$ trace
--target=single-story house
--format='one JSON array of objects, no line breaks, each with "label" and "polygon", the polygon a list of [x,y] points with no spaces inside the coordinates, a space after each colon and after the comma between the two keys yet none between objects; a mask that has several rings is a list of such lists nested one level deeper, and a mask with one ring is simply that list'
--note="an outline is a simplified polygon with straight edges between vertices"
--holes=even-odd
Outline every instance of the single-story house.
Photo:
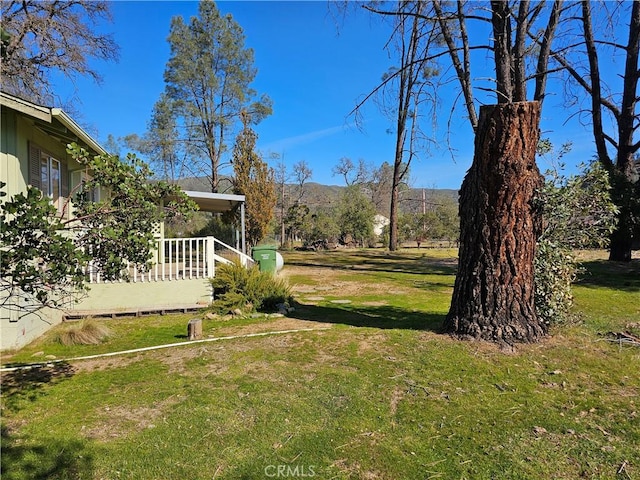
[{"label": "single-story house", "polygon": [[[158,229],[155,261],[153,267],[145,273],[130,270],[131,282],[105,282],[98,271],[89,264],[85,276],[91,290],[77,302],[69,302],[64,309],[37,308],[37,302],[27,294],[9,300],[8,291],[0,289],[0,350],[21,347],[67,317],[98,315],[138,314],[148,312],[192,309],[210,303],[212,293],[208,279],[214,276],[217,262],[228,262],[236,257],[245,264],[253,262],[245,253],[244,230],[244,196],[193,192],[186,192],[204,211],[223,212],[239,206],[242,214],[242,239],[240,248],[233,248],[213,237],[193,238],[165,238],[162,226]],[[28,184],[40,188],[59,209],[63,208],[70,193],[81,180],[83,168],[66,153],[66,146],[73,141],[95,154],[105,154],[105,149],[62,110],[35,104],[0,91],[0,145],[0,181],[7,183],[4,189],[8,198],[25,191]],[[66,209],[60,214],[73,215],[72,209]]]},{"label": "single-story house", "polygon": [[389,226],[390,220],[386,217],[382,215],[378,214],[377,213],[374,217],[374,218],[373,226],[374,234],[378,236],[382,235],[385,226]]}]

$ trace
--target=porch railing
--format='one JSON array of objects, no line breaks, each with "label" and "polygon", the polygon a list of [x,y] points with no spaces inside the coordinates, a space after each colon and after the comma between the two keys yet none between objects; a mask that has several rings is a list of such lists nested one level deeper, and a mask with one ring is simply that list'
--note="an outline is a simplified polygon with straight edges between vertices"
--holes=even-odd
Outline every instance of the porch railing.
[{"label": "porch railing", "polygon": [[[175,238],[159,240],[156,248],[153,252],[150,269],[142,271],[134,266],[127,267],[130,282],[154,282],[206,278],[211,278],[215,276],[216,263],[230,263],[238,260],[244,267],[251,267],[254,263],[251,257],[213,237],[200,237],[196,238]],[[99,270],[91,261],[87,268],[87,275],[89,283],[106,283]]]}]

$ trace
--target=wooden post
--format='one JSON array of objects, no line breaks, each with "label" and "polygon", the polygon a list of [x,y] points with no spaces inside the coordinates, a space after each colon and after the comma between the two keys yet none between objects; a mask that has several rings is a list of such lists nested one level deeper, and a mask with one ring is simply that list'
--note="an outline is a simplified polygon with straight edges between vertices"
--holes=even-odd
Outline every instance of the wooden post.
[{"label": "wooden post", "polygon": [[202,337],[202,319],[198,318],[194,318],[188,322],[187,331],[188,340],[194,340],[198,339]]}]

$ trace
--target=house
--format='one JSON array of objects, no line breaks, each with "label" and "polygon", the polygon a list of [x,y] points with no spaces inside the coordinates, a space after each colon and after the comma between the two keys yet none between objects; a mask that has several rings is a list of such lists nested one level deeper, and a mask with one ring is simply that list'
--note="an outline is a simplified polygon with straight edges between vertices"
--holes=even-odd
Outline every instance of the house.
[{"label": "house", "polygon": [[382,215],[378,214],[377,213],[374,217],[373,230],[375,235],[380,236],[383,232],[385,227],[389,225],[390,221],[388,218]]},{"label": "house", "polygon": [[[8,300],[8,292],[0,290],[0,350],[21,347],[66,318],[103,315],[138,314],[156,311],[184,310],[201,307],[211,302],[212,294],[208,279],[214,276],[216,264],[238,258],[245,265],[253,261],[245,254],[244,231],[244,196],[193,192],[186,192],[204,211],[223,212],[239,206],[241,211],[242,223],[241,249],[229,246],[212,237],[198,238],[164,238],[164,228],[158,230],[153,268],[143,272],[130,269],[131,282],[104,282],[99,271],[90,263],[85,274],[90,291],[78,301],[68,301],[64,309],[38,308],[37,302],[27,294]],[[36,186],[45,193],[64,216],[72,216],[74,211],[67,206],[67,197],[82,180],[83,167],[76,163],[66,152],[66,145],[74,141],[96,155],[106,151],[62,109],[41,106],[0,91],[0,181],[6,183],[4,190],[8,198],[25,191],[28,185]]]}]

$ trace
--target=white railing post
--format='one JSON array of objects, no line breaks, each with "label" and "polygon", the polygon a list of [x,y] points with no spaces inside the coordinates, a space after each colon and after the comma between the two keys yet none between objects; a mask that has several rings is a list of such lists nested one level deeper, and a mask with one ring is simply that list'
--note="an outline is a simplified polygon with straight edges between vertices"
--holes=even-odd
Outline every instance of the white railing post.
[{"label": "white railing post", "polygon": [[173,243],[170,239],[168,244],[169,246],[168,256],[169,270],[169,279],[171,282],[172,278],[172,250],[173,246],[172,243]]},{"label": "white railing post", "polygon": [[182,252],[182,279],[186,279],[186,248],[185,239],[183,238],[181,242]]},{"label": "white railing post", "polygon": [[213,278],[215,274],[214,257],[215,254],[214,249],[215,248],[214,243],[215,240],[214,237],[206,237],[206,260],[207,278]]},{"label": "white railing post", "polygon": [[[244,267],[253,265],[253,259],[240,251],[220,241],[212,236],[211,237],[160,239],[157,243],[156,261],[152,261],[148,272],[144,272],[128,262],[124,267],[124,271],[129,272],[131,283],[139,283],[207,278],[214,278],[217,262],[230,263],[236,258]],[[85,272],[89,284],[105,283],[104,276],[100,269],[96,267],[94,260],[89,260]],[[115,282],[124,282],[121,277]]]},{"label": "white railing post", "polygon": [[196,278],[200,278],[200,272],[203,263],[200,258],[200,248],[201,240],[197,238],[196,243],[196,258],[197,262],[196,269]]}]

